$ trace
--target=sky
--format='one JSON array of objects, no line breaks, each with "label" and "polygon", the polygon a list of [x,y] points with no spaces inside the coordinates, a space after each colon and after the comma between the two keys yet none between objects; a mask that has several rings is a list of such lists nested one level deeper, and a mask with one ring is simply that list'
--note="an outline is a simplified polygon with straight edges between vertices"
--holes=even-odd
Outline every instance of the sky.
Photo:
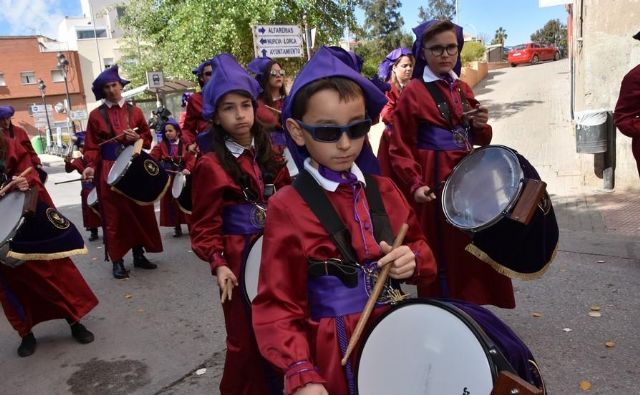
[{"label": "sky", "polygon": [[[459,15],[457,23],[462,26],[465,31],[473,35],[485,36],[489,41],[493,38],[496,29],[503,27],[506,31],[508,36],[505,44],[511,46],[530,41],[530,35],[543,26],[548,20],[557,18],[566,23],[567,14],[563,6],[558,6],[543,8],[538,8],[538,0],[458,0]],[[0,35],[23,35],[42,34],[55,38],[60,20],[65,16],[77,16],[81,15],[80,0],[0,0]],[[410,32],[410,28],[417,25],[418,6],[427,6],[428,0],[402,0],[401,14],[405,23],[404,31]],[[361,23],[364,19],[362,11],[358,11],[357,17]]]}]

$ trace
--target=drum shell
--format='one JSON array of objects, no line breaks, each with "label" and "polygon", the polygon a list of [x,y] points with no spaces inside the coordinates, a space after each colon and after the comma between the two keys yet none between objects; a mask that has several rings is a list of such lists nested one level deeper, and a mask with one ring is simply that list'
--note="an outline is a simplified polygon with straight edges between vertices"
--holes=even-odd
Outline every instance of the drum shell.
[{"label": "drum shell", "polygon": [[[192,214],[191,188],[191,175],[186,175],[176,174],[174,178],[172,190],[172,195],[176,201],[179,209],[183,212],[187,214]],[[179,193],[176,193],[177,186],[174,184],[182,182],[180,178],[184,177],[184,183]]]},{"label": "drum shell", "polygon": [[129,164],[124,172],[111,185],[111,189],[124,195],[140,205],[149,205],[160,199],[170,186],[170,179],[168,173],[151,158],[146,152],[142,151],[139,155],[134,155],[130,160]]},{"label": "drum shell", "polygon": [[261,257],[263,237],[260,233],[249,246],[241,271],[242,278],[241,285],[241,289],[245,302],[250,305],[257,294],[259,274],[261,261]]},{"label": "drum shell", "polygon": [[[469,252],[491,265],[497,271],[512,278],[527,280],[538,278],[542,276],[555,256],[559,238],[559,231],[551,199],[547,195],[527,226],[508,217],[504,217],[490,227],[471,234],[472,242],[467,248]],[[522,156],[517,154],[518,160],[526,178],[540,180],[539,175],[530,163]]]}]

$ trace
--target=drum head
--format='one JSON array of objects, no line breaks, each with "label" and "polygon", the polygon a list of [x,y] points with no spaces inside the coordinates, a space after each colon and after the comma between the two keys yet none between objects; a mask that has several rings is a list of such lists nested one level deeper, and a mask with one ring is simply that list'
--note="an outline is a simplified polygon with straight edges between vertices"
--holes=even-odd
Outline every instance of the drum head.
[{"label": "drum head", "polygon": [[476,150],[465,158],[456,166],[445,184],[442,200],[442,205],[445,216],[450,223],[458,228],[465,230],[479,230],[493,224],[503,217],[503,213],[507,212],[515,203],[519,195],[522,184],[523,172],[516,155],[512,150],[501,146],[489,146]]},{"label": "drum head", "polygon": [[132,157],[134,148],[132,144],[123,150],[120,154],[117,159],[113,164],[108,174],[107,181],[108,185],[112,185],[116,183],[126,172],[129,166]]},{"label": "drum head", "polygon": [[248,302],[251,303],[258,293],[258,283],[260,267],[262,248],[263,236],[261,236],[256,239],[251,247],[244,266],[244,273],[243,273],[245,296]]},{"label": "drum head", "polygon": [[182,173],[179,173],[175,174],[172,186],[172,195],[175,199],[179,198],[186,184],[186,176]]},{"label": "drum head", "polygon": [[89,206],[93,206],[97,204],[98,200],[97,189],[94,187],[89,193],[87,196],[87,203]]},{"label": "drum head", "polygon": [[402,394],[407,395],[436,395],[489,394],[493,387],[493,365],[488,356],[487,348],[465,322],[469,318],[453,313],[457,309],[441,307],[442,303],[433,304],[427,301],[416,301],[399,305],[383,316],[373,328],[365,341],[359,361],[357,375],[357,385],[359,394],[376,395]]},{"label": "drum head", "polygon": [[14,191],[5,195],[0,201],[0,213],[2,213],[2,221],[0,221],[0,244],[3,244],[13,237],[16,231],[22,222],[23,211],[26,197],[24,192]]}]

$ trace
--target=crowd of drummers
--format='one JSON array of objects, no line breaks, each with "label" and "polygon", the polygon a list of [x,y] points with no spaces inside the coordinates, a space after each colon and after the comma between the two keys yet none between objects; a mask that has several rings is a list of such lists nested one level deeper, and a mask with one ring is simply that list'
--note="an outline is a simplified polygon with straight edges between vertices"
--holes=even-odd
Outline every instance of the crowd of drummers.
[{"label": "crowd of drummers", "polygon": [[[285,88],[285,71],[275,59],[260,57],[243,66],[231,54],[221,53],[194,68],[201,91],[183,95],[184,111],[178,119],[163,117],[156,127],[157,143],[152,147],[152,132],[142,111],[121,96],[128,81],[120,76],[117,64],[103,71],[93,82],[92,91],[101,105],[90,113],[86,129],[74,137],[80,156],[65,158],[65,171],[80,173],[83,223],[91,242],[102,240],[111,275],[117,280],[129,277],[131,267],[125,259],[131,250],[133,270],[152,270],[165,263],[159,226],[173,228],[175,238],[188,232],[193,252],[208,265],[220,292],[225,321],[227,349],[220,394],[368,394],[398,392],[406,394],[490,393],[500,371],[512,372],[531,388],[544,391],[542,378],[530,350],[507,326],[481,305],[516,308],[511,279],[535,279],[543,274],[554,257],[559,233],[545,185],[529,162],[511,148],[493,145],[488,109],[479,103],[468,85],[460,79],[462,28],[450,22],[431,20],[413,28],[416,37],[412,49],[397,48],[387,55],[373,79],[361,75],[362,58],[339,47],[320,47]],[[75,226],[57,211],[45,187],[46,175],[25,131],[11,122],[13,107],[0,107],[0,213],[21,212],[17,222],[7,226],[0,251],[0,298],[6,317],[20,337],[19,356],[32,355],[38,343],[31,328],[45,320],[66,319],[73,337],[82,344],[95,340],[93,334],[79,322],[99,302],[70,258],[87,251]],[[409,326],[433,316],[435,309],[467,329],[490,370],[474,367],[421,389],[393,360],[382,366],[366,358],[376,349],[391,355],[414,340],[419,353],[421,336],[437,336],[420,326],[410,335],[391,334],[378,344],[376,333],[387,325]],[[423,355],[425,370],[439,363],[463,366],[472,350],[461,349],[459,359],[444,363],[436,353]],[[385,126],[377,154],[373,152],[368,133],[376,122]],[[54,248],[38,232],[48,226],[57,241]],[[409,299],[401,284],[416,285],[418,299]],[[153,207],[159,201],[159,225]],[[446,347],[460,347],[459,338]]]}]

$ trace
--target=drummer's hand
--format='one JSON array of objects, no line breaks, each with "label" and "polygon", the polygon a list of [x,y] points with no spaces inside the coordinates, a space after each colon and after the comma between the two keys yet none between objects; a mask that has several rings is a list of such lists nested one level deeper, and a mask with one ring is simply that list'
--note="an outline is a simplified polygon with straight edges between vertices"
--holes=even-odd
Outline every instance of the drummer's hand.
[{"label": "drummer's hand", "polygon": [[417,189],[414,193],[414,200],[418,203],[423,203],[430,202],[436,199],[436,196],[431,190],[428,186],[422,186]]},{"label": "drummer's hand", "polygon": [[135,131],[132,129],[128,129],[124,130],[125,137],[127,141],[137,141],[139,138],[140,140],[140,135]]},{"label": "drummer's hand", "polygon": [[183,169],[182,171],[182,175],[183,174],[186,176],[191,174],[191,172],[187,169]]},{"label": "drummer's hand", "polygon": [[94,177],[94,169],[91,167],[86,167],[83,172],[82,174],[82,178],[86,180],[91,179]]},{"label": "drummer's hand", "polygon": [[67,163],[71,163],[72,159],[71,156],[67,155],[66,157],[65,155],[64,162]]},{"label": "drummer's hand", "polygon": [[193,143],[189,145],[187,149],[188,149],[188,151],[193,153],[197,153],[197,144],[195,143]]},{"label": "drummer's hand", "polygon": [[218,285],[222,291],[225,285],[226,281],[231,281],[234,286],[238,286],[238,282],[236,277],[228,266],[222,265],[216,268],[216,273]]},{"label": "drummer's hand", "polygon": [[482,128],[486,126],[488,121],[489,116],[488,112],[488,108],[487,108],[483,106],[479,105],[475,108],[479,111],[468,118],[472,121],[474,127],[478,128]]},{"label": "drummer's hand", "polygon": [[394,279],[398,280],[410,278],[413,274],[416,267],[415,255],[411,249],[407,246],[403,245],[393,250],[390,245],[383,241],[380,244],[382,250],[386,255],[381,258],[378,262],[378,267],[382,267],[387,264],[392,264],[390,271],[389,276]]},{"label": "drummer's hand", "polygon": [[27,179],[24,177],[18,177],[14,176],[12,179],[16,186],[20,191],[25,191],[29,189],[29,185]]},{"label": "drummer's hand", "polygon": [[309,383],[295,392],[294,395],[329,395],[328,391],[325,388],[322,384],[310,383]]}]

